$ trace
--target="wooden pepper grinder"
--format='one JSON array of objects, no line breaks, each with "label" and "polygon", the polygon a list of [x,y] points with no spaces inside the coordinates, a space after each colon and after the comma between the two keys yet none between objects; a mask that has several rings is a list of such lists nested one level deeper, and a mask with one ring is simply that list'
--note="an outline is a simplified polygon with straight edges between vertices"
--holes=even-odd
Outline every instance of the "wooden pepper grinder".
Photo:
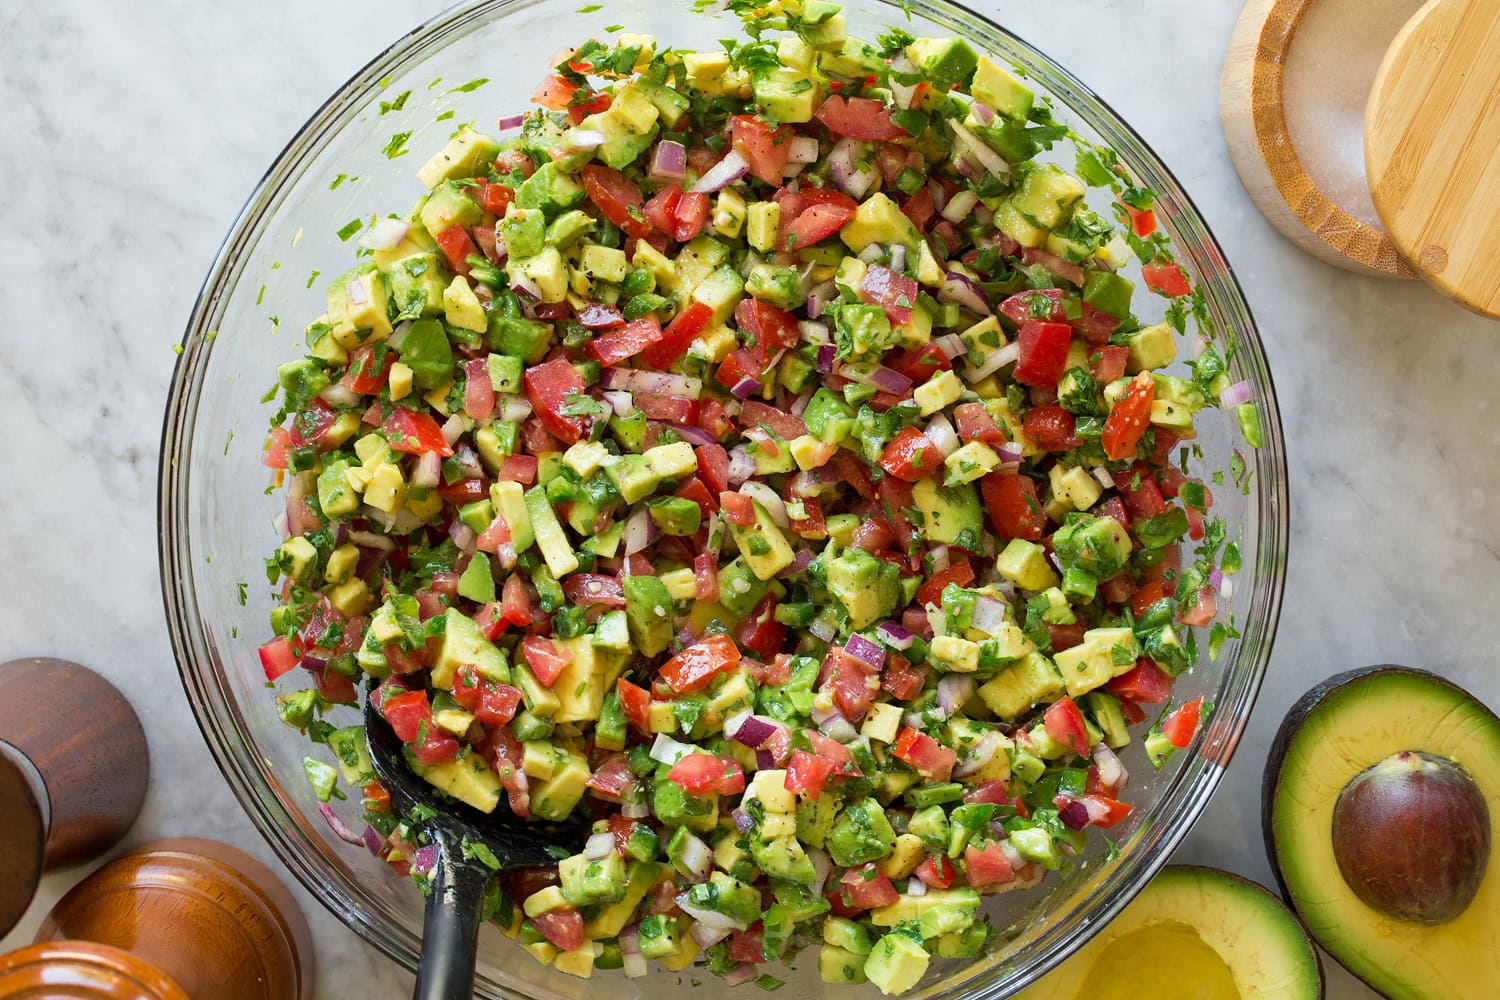
[{"label": "wooden pepper grinder", "polygon": [[0,936],[14,926],[27,907],[43,872],[98,856],[120,841],[133,823],[144,800],[149,774],[149,757],[143,729],[130,704],[108,681],[79,664],[51,658],[32,658],[0,664],[0,783],[0,892]]},{"label": "wooden pepper grinder", "polygon": [[213,841],[185,838],[153,842],[107,864],[66,893],[43,922],[36,937],[37,942],[90,941],[127,951],[135,959],[157,969],[194,1000],[303,1000],[310,994],[313,977],[313,954],[309,929],[294,897],[270,870],[246,853]]},{"label": "wooden pepper grinder", "polygon": [[63,941],[33,945],[0,957],[0,996],[12,1000],[194,1000],[160,971],[121,950],[90,942]]}]

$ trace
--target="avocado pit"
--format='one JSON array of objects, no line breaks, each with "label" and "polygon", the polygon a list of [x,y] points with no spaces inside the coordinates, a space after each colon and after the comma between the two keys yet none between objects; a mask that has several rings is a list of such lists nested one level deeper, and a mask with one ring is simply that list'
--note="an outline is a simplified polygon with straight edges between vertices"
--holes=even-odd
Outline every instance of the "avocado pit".
[{"label": "avocado pit", "polygon": [[1452,760],[1416,751],[1404,751],[1384,758],[1351,779],[1341,792],[1334,808],[1332,830],[1334,856],[1345,882],[1363,902],[1386,915],[1425,925],[1446,923],[1465,911],[1482,885],[1491,849],[1491,827],[1487,803],[1471,776]]}]

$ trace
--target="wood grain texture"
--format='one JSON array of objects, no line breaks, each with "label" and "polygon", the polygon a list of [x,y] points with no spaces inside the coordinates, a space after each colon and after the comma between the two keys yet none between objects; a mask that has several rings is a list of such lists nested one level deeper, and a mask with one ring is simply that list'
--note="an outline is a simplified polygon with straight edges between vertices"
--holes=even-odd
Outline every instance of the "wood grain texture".
[{"label": "wood grain texture", "polygon": [[1500,319],[1500,3],[1495,0],[1432,0],[1400,33],[1379,70],[1365,118],[1366,169],[1376,210],[1400,253],[1427,281],[1472,310]]},{"label": "wood grain texture", "polygon": [[27,759],[7,743],[0,741],[0,824],[0,937],[4,936],[22,917],[29,905],[43,874],[47,833],[45,794],[39,778]]},{"label": "wood grain texture", "polygon": [[120,948],[160,969],[192,997],[219,1000],[305,1000],[313,982],[313,954],[309,929],[293,897],[270,871],[248,854],[215,842],[186,838],[153,842],[102,867],[65,895],[42,923],[36,940],[88,940]]},{"label": "wood grain texture", "polygon": [[0,738],[25,756],[39,773],[46,790],[50,815],[44,862],[48,869],[99,856],[122,838],[134,822],[144,800],[149,776],[149,756],[144,732],[134,710],[114,686],[94,672],[75,663],[51,658],[31,658],[0,664],[0,682],[7,695],[0,699]]},{"label": "wood grain texture", "polygon": [[62,941],[37,944],[0,956],[0,996],[12,1000],[169,1000],[194,1000],[160,970],[121,950],[92,942]]},{"label": "wood grain texture", "polygon": [[1231,158],[1245,188],[1267,219],[1296,245],[1324,261],[1360,274],[1406,279],[1416,277],[1385,233],[1352,216],[1329,199],[1309,176],[1291,142],[1282,99],[1286,60],[1299,23],[1315,0],[1249,0],[1233,32],[1221,79],[1221,117]]}]

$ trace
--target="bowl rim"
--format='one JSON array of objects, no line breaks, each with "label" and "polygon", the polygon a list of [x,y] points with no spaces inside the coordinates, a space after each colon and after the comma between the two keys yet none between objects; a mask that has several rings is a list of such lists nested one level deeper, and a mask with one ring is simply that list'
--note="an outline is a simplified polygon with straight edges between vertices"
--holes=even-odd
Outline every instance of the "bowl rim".
[{"label": "bowl rim", "polygon": [[[1023,979],[1019,963],[975,965],[909,996],[998,997],[1037,981],[1089,941],[1139,893],[1192,831],[1220,784],[1252,714],[1273,651],[1285,588],[1290,505],[1280,407],[1264,345],[1239,279],[1200,210],[1173,173],[1127,119],[1060,63],[986,14],[949,0],[870,0],[897,10],[906,8],[934,21],[962,25],[970,39],[992,49],[991,40],[973,37],[987,32],[1007,46],[1006,58],[1026,57],[1049,93],[1118,152],[1126,145],[1132,170],[1142,166],[1165,204],[1175,208],[1162,222],[1181,258],[1191,258],[1193,275],[1214,303],[1229,309],[1241,352],[1261,389],[1260,412],[1263,435],[1253,509],[1257,532],[1256,569],[1266,568],[1265,588],[1256,587],[1264,618],[1245,617],[1246,633],[1219,685],[1237,678],[1237,713],[1218,717],[1212,741],[1205,726],[1194,745],[1196,752],[1158,792],[1153,806],[1178,797],[1169,828],[1142,822],[1134,838],[1153,836],[1155,850],[1109,870],[1109,880],[1092,900],[1065,913],[1027,957]],[[411,972],[417,968],[421,941],[350,904],[314,862],[320,852],[294,849],[274,808],[318,844],[310,818],[279,799],[261,772],[247,766],[235,749],[246,722],[215,670],[199,670],[190,634],[202,643],[187,537],[178,537],[177,520],[187,512],[191,440],[211,337],[208,321],[229,293],[225,282],[254,247],[258,224],[273,214],[302,165],[320,152],[316,140],[333,135],[379,91],[379,81],[432,36],[458,31],[471,21],[505,17],[509,8],[526,8],[549,0],[464,0],[411,28],[359,68],[310,115],[272,160],[235,216],[198,291],[174,365],[162,427],[157,484],[157,520],[160,585],[173,655],[197,725],[237,801],[281,862],[313,897],[360,937]],[[217,704],[233,716],[227,721],[210,710]],[[509,986],[507,992],[528,997],[524,988]]]}]

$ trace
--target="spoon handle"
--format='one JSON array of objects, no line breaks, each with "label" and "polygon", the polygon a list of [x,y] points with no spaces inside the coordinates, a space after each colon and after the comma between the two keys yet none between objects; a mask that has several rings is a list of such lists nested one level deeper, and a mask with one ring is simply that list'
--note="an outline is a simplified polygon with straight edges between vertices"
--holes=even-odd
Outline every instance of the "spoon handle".
[{"label": "spoon handle", "polygon": [[479,861],[464,859],[458,837],[434,829],[434,837],[438,850],[426,906],[421,959],[413,1000],[468,1000],[472,997],[475,973],[478,931],[483,894],[494,873]]}]

